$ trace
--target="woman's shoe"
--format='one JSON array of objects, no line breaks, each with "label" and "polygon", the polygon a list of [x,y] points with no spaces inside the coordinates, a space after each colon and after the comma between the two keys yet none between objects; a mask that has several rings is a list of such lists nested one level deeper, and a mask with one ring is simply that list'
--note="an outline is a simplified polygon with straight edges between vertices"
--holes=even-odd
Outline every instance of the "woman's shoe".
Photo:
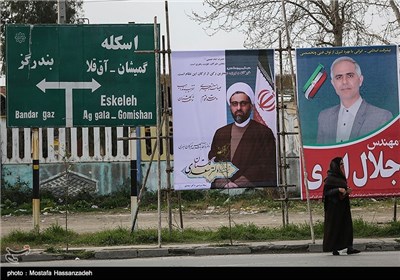
[{"label": "woman's shoe", "polygon": [[356,249],[352,248],[348,248],[347,250],[347,254],[349,255],[352,254],[356,254],[360,253],[360,251]]},{"label": "woman's shoe", "polygon": [[331,253],[334,255],[339,255],[339,252],[336,250],[335,250]]}]

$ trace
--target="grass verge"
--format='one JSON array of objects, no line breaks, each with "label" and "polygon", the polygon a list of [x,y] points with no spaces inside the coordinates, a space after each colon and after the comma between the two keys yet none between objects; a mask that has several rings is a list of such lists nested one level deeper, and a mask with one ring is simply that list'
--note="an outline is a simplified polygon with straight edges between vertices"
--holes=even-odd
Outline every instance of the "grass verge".
[{"label": "grass verge", "polygon": [[[155,229],[145,229],[132,232],[127,228],[119,227],[111,230],[107,230],[94,233],[87,233],[79,234],[70,230],[67,231],[58,225],[54,225],[40,232],[15,230],[1,239],[1,252],[5,253],[7,247],[12,249],[17,250],[28,244],[31,248],[42,249],[52,252],[68,247],[97,247],[131,245],[158,244],[158,231]],[[258,227],[253,224],[241,225],[236,225],[231,228],[223,226],[215,230],[201,230],[188,228],[183,230],[174,230],[162,229],[161,234],[163,244],[173,244],[208,243],[225,244],[230,241],[239,242],[255,242],[285,240],[305,240],[310,239],[310,228],[308,224],[304,223],[299,225],[290,224],[285,226],[275,227]],[[381,238],[386,237],[399,238],[400,234],[400,221],[392,222],[385,224],[368,223],[360,219],[353,220],[354,230],[354,238]],[[315,239],[321,239],[323,235],[323,223],[317,222],[314,226]]]}]

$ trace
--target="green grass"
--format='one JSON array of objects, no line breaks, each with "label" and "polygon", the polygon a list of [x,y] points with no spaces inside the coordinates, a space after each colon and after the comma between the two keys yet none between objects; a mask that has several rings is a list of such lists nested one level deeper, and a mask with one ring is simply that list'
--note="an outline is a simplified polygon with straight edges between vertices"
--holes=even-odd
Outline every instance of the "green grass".
[{"label": "green grass", "polygon": [[[135,230],[132,234],[130,228],[119,227],[94,233],[84,233],[80,234],[63,228],[56,223],[45,230],[39,231],[26,231],[16,230],[1,238],[1,250],[3,254],[7,247],[17,250],[26,245],[39,249],[44,249],[50,252],[62,252],[63,248],[91,246],[108,246],[154,244],[158,244],[158,231],[154,229]],[[212,229],[201,230],[190,228],[169,230],[164,228],[161,233],[162,243],[178,244],[195,243],[209,243],[224,244],[233,242],[249,242],[283,240],[307,240],[311,237],[309,224],[303,224],[297,225],[291,224],[279,227],[259,227],[250,223]],[[217,210],[227,213],[229,206],[231,211],[252,210],[260,212],[280,211],[285,204],[275,199],[280,197],[276,190],[268,189],[250,190],[238,195],[231,196],[227,193],[216,190],[181,192],[173,192],[169,204],[174,211],[180,207],[183,212],[196,211],[202,211],[213,207]],[[98,211],[110,213],[129,211],[130,199],[129,192],[122,187],[119,192],[105,196],[92,197],[84,194],[73,199],[68,199],[68,204],[47,194],[42,194],[41,203],[41,211],[58,212],[68,210],[68,212],[81,212]],[[24,187],[17,186],[6,191],[2,188],[1,207],[2,215],[32,215],[31,202],[31,192]],[[400,237],[400,222],[392,222],[384,224],[368,223],[360,219],[353,219],[355,238]],[[365,211],[373,210],[379,207],[393,208],[393,198],[380,198],[352,199],[352,208],[361,208]],[[140,205],[140,211],[145,211],[157,209],[157,195],[152,193],[145,193]],[[292,200],[287,203],[290,212],[308,212],[307,201]],[[323,203],[319,200],[311,200],[310,205],[313,213],[323,213]],[[316,239],[322,239],[323,224],[318,220],[314,225],[314,235]],[[165,193],[162,193],[162,211],[166,211],[167,206]]]},{"label": "green grass", "polygon": [[[178,191],[172,192],[171,199],[169,204],[173,208],[177,210],[180,206],[183,211],[196,210],[204,210],[211,206],[217,208],[226,208],[229,202],[232,209],[244,209],[255,210],[262,212],[281,209],[283,206],[283,202],[275,200],[280,197],[278,191],[270,188],[262,189],[247,190],[241,194],[232,196],[225,192],[218,190],[208,190]],[[130,208],[130,195],[129,190],[125,187],[120,187],[118,191],[108,195],[91,195],[84,193],[72,198],[65,199],[61,198],[57,198],[46,192],[41,192],[40,205],[41,212],[50,212],[57,213],[68,210],[70,212],[92,212],[103,211],[120,212]],[[31,190],[18,185],[11,187],[2,187],[1,204],[1,215],[32,215],[32,197]],[[379,199],[368,198],[364,199],[352,199],[352,207],[373,208],[378,204],[391,207],[393,204],[393,198],[383,198]],[[140,202],[140,211],[157,210],[157,206],[158,198],[156,193],[150,193],[146,192]],[[288,206],[291,210],[307,212],[307,205],[306,201],[294,200],[288,201]],[[322,211],[322,204],[320,200],[310,200],[312,211]],[[165,211],[167,206],[166,199],[166,193],[162,192],[162,211]],[[292,193],[291,197],[297,196]]]},{"label": "green grass", "polygon": [[[26,243],[32,248],[49,250],[47,251],[52,252],[67,247],[94,247],[128,245],[158,244],[158,231],[155,229],[136,230],[131,233],[130,229],[121,227],[115,229],[102,231],[94,233],[85,233],[79,234],[69,230],[67,231],[58,225],[54,225],[40,232],[32,231],[25,232],[18,230],[13,231],[9,234],[1,239],[1,251],[5,254],[7,246],[15,249],[22,248]],[[170,244],[201,243],[210,243],[225,244],[230,241],[239,242],[253,242],[283,240],[306,240],[310,239],[310,228],[308,224],[302,224],[298,225],[290,224],[286,226],[274,227],[259,227],[253,224],[237,225],[230,228],[225,226],[214,230],[200,230],[189,228],[182,230],[174,230],[162,229],[161,234],[162,242]],[[354,238],[374,238],[385,237],[400,238],[400,222],[391,222],[383,225],[379,225],[374,223],[368,223],[358,219],[353,221],[354,227]],[[323,234],[323,223],[317,222],[314,226],[315,239],[321,239]]]}]

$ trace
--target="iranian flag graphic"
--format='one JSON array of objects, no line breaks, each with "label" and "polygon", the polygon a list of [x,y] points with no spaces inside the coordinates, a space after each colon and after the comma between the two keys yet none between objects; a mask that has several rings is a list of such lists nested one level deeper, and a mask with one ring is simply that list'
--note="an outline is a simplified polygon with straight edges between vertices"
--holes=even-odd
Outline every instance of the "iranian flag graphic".
[{"label": "iranian flag graphic", "polygon": [[255,105],[254,116],[254,120],[255,120],[269,127],[273,132],[276,137],[276,95],[272,85],[272,78],[261,64],[260,62],[257,67],[256,83],[255,90],[255,99],[254,101]]},{"label": "iranian flag graphic", "polygon": [[327,78],[327,74],[322,64],[319,64],[304,86],[303,88],[303,92],[304,92],[306,98],[309,99],[313,98],[321,87]]}]

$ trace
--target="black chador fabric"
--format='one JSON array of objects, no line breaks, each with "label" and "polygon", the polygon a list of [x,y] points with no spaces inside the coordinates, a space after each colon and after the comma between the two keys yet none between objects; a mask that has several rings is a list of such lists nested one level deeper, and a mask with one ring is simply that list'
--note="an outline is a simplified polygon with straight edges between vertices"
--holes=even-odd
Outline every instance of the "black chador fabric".
[{"label": "black chador fabric", "polygon": [[337,250],[341,250],[348,247],[352,247],[353,243],[353,229],[349,196],[347,195],[343,195],[339,192],[339,188],[345,188],[347,191],[347,181],[344,174],[340,171],[340,163],[343,159],[338,157],[332,160],[330,166],[327,176],[324,181],[323,202],[324,200],[324,226],[323,249],[324,252]]}]

